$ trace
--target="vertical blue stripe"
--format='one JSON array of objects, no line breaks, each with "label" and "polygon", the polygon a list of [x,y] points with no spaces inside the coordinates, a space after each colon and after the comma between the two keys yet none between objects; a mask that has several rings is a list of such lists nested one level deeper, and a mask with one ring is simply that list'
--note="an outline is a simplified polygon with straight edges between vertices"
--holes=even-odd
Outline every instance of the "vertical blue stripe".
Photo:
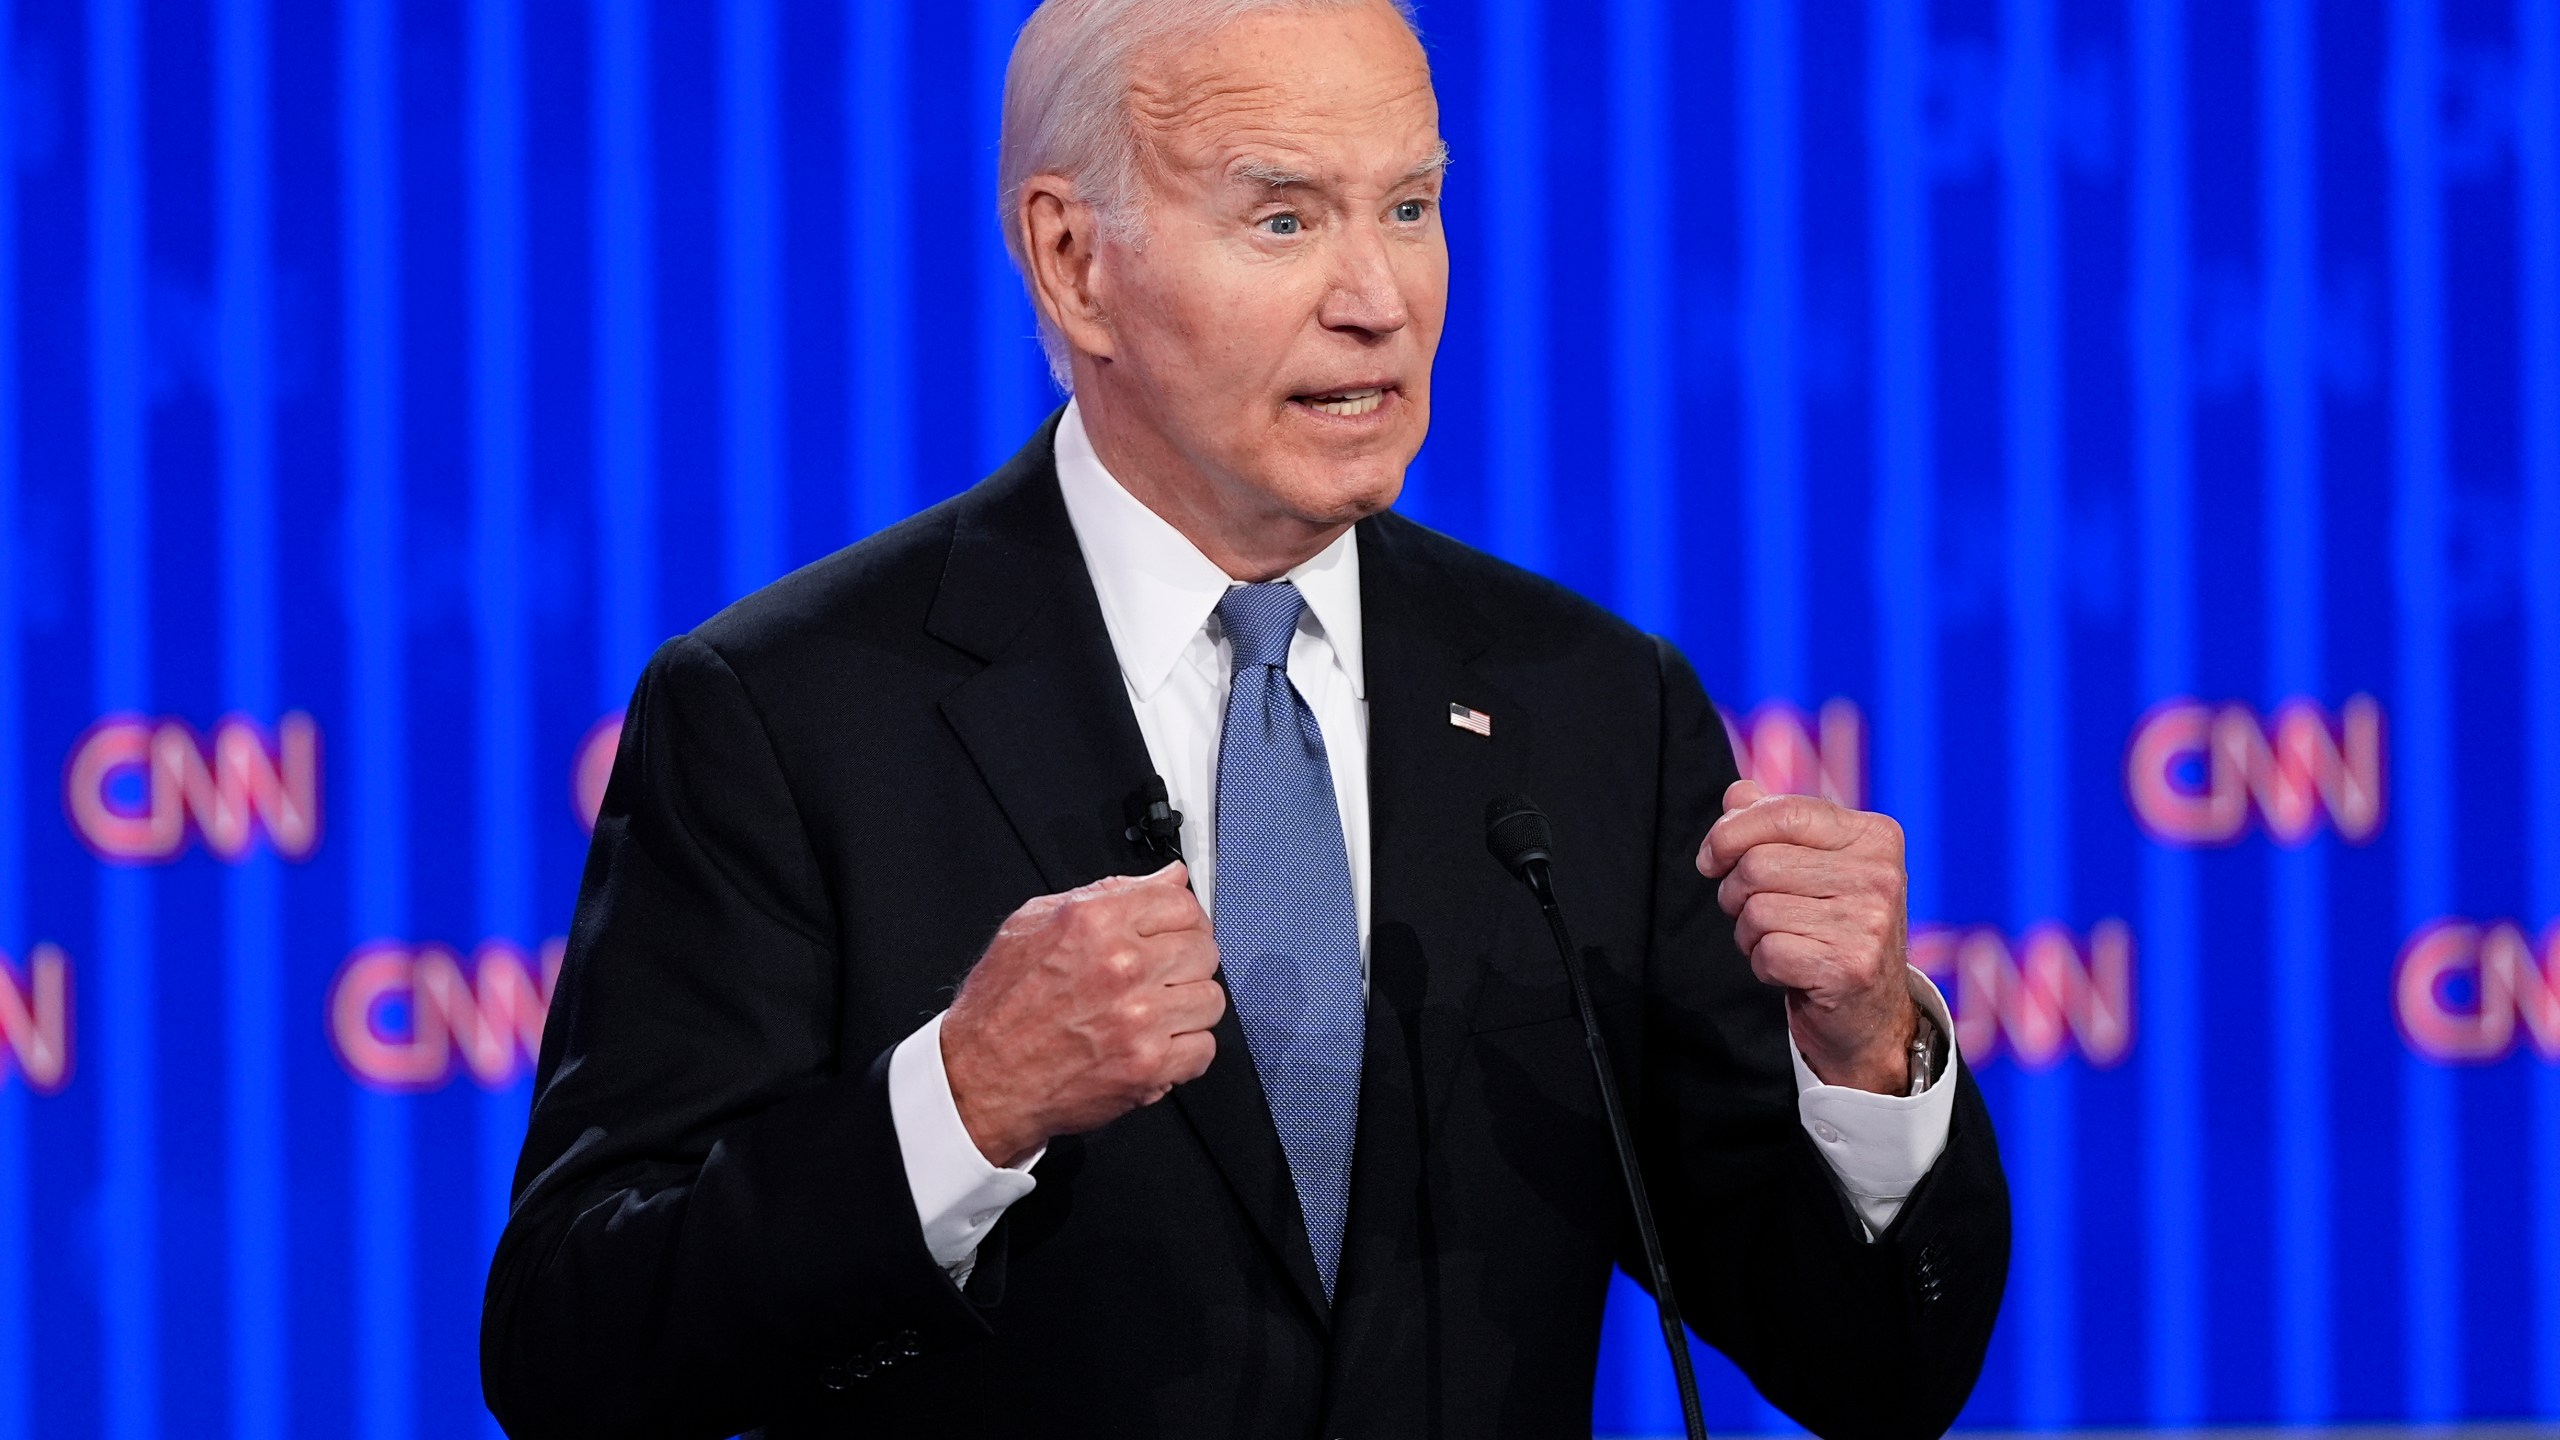
[{"label": "vertical blue stripe", "polygon": [[978,465],[991,471],[1023,444],[1038,414],[1036,322],[1003,238],[1010,223],[1005,197],[996,195],[1003,83],[1014,41],[1027,11],[1025,0],[975,0],[972,65],[973,169],[985,194],[991,196],[994,225],[977,228],[975,276],[977,315]]},{"label": "vertical blue stripe", "polygon": [[725,553],[727,598],[736,598],[778,576],[784,563],[778,273],[779,251],[776,181],[779,141],[774,0],[722,0],[719,18],[721,141],[721,233],[725,498],[728,530]]},{"label": "vertical blue stripe", "polygon": [[1549,485],[1551,446],[1547,274],[1549,251],[1546,219],[1553,195],[1546,181],[1546,100],[1543,73],[1543,6],[1535,0],[1484,0],[1485,78],[1481,120],[1487,170],[1481,234],[1489,254],[1486,306],[1487,463],[1491,548],[1503,558],[1542,572],[1552,566]]},{"label": "vertical blue stripe", "polygon": [[[22,739],[21,590],[25,580],[20,538],[20,398],[18,386],[18,241],[17,166],[0,167],[0,951],[25,960],[34,940],[27,929]],[[9,1059],[0,1056],[0,1440],[31,1440],[33,1419],[33,1334],[29,1258],[36,1244],[30,1204],[29,1092],[23,1081],[11,1079]],[[0,0],[0,77],[16,76],[15,5]],[[16,106],[0,106],[0,158],[19,154]]]},{"label": "vertical blue stripe", "polygon": [[[2002,261],[2010,705],[2012,910],[2018,928],[2065,917],[2069,857],[2065,592],[2060,567],[2063,501],[2057,204],[2049,92],[2054,65],[2052,0],[2004,0]],[[2073,1071],[2068,1062],[2045,1074],[2023,1077],[2016,1088],[2015,1182],[2018,1226],[2012,1312],[2021,1341],[2020,1424],[2031,1429],[2072,1424],[2077,1407]]]},{"label": "vertical blue stripe", "polygon": [[[93,625],[95,705],[101,711],[142,711],[148,703],[150,518],[146,445],[141,37],[133,0],[90,0],[88,33]],[[145,872],[110,865],[98,872],[94,1069],[98,1075],[101,1135],[99,1316],[103,1327],[102,1410],[107,1440],[151,1440],[159,1433],[159,1241],[153,955],[155,887]]]},{"label": "vertical blue stripe", "polygon": [[[2394,547],[2399,665],[2393,766],[2402,866],[2402,928],[2408,933],[2452,910],[2457,836],[2450,761],[2453,738],[2445,562],[2449,489],[2445,407],[2444,262],[2435,138],[2437,18],[2434,0],[2391,0],[2386,121],[2392,158],[2390,213],[2393,334]],[[2402,1060],[2404,1348],[2408,1364],[2406,1418],[2423,1423],[2460,1418],[2460,1381],[2458,1121],[2452,1076],[2414,1054]]]},{"label": "vertical blue stripe", "polygon": [[848,127],[845,217],[851,258],[848,421],[852,526],[858,534],[869,534],[903,517],[915,506],[912,377],[916,370],[911,321],[910,232],[917,219],[909,184],[906,75],[907,6],[847,0],[846,118]]},{"label": "vertical blue stripe", "polygon": [[1872,460],[1877,486],[1873,540],[1881,669],[1876,737],[1878,805],[1896,816],[1905,829],[1910,911],[1914,919],[1942,919],[1939,891],[1937,628],[1932,570],[1935,543],[1930,201],[1923,136],[1927,34],[1923,0],[1869,0],[1870,262],[1874,270],[1874,399]]},{"label": "vertical blue stripe", "polygon": [[[217,294],[222,505],[224,690],[228,707],[270,725],[277,719],[275,482],[270,328],[267,15],[264,0],[224,0],[216,12],[218,187]],[[231,1433],[246,1440],[283,1436],[288,1421],[289,1343],[285,1303],[287,1204],[284,1145],[284,982],[279,859],[261,845],[228,875],[226,1051],[229,1132],[226,1137]]]},{"label": "vertical blue stripe", "polygon": [[1617,457],[1615,493],[1619,612],[1642,629],[1665,631],[1677,613],[1675,450],[1669,318],[1676,300],[1670,265],[1676,171],[1669,158],[1674,138],[1668,91],[1671,54],[1665,0],[1614,0],[1610,7],[1609,108],[1614,220],[1610,223],[1614,341],[1611,386]]},{"label": "vertical blue stripe", "polygon": [[[1804,611],[1811,598],[1804,579],[1804,509],[1796,322],[1799,308],[1797,250],[1796,6],[1793,0],[1744,0],[1737,6],[1735,46],[1740,235],[1738,356],[1742,428],[1741,466],[1748,673],[1753,699],[1807,700]],[[1748,1428],[1764,1432],[1788,1429],[1789,1419],[1755,1393]]]},{"label": "vertical blue stripe", "polygon": [[[2518,158],[2522,423],[2519,450],[2525,498],[2527,729],[2530,901],[2536,928],[2560,921],[2560,567],[2549,558],[2560,554],[2560,8],[2545,0],[2518,0],[2516,16],[2520,65]],[[2533,1226],[2532,1395],[2539,1416],[2560,1419],[2560,1225]],[[2543,1062],[2532,1070],[2531,1215],[2560,1216],[2560,1064]]]},{"label": "vertical blue stripe", "polygon": [[[342,21],[340,121],[345,272],[348,672],[350,679],[347,785],[353,938],[360,942],[403,938],[409,920],[406,687],[400,412],[398,77],[393,0],[346,0]],[[361,1440],[412,1440],[417,1410],[412,1124],[408,1099],[358,1090],[353,1108],[352,1282],[354,1294],[356,1431]]]},{"label": "vertical blue stripe", "polygon": [[599,560],[598,706],[603,711],[619,707],[635,682],[656,640],[657,551],[653,540],[657,506],[654,196],[651,175],[648,5],[645,0],[593,0],[592,21],[596,403],[596,496]]},{"label": "vertical blue stripe", "polygon": [[[2142,542],[2141,671],[2144,705],[2189,692],[2195,683],[2192,445],[2185,327],[2190,308],[2184,0],[2140,0],[2132,14],[2135,139],[2131,304],[2137,501]],[[2203,1176],[2198,890],[2195,860],[2183,850],[2152,844],[2143,853],[2143,1080],[2149,1154],[2145,1159],[2147,1403],[2153,1425],[2187,1427],[2204,1419]]]},{"label": "vertical blue stripe", "polygon": [[[2317,164],[2313,18],[2308,0],[2260,0],[2259,69],[2261,240],[2265,292],[2260,320],[2263,387],[2268,711],[2291,696],[2323,700],[2321,547],[2325,533],[2320,488],[2316,202]],[[2333,1412],[2331,1164],[2328,987],[2334,962],[2328,941],[2327,858],[2316,842],[2303,849],[2276,849],[2269,857],[2270,1058],[2273,1141],[2272,1233],[2278,1415],[2289,1424],[2317,1424]]]},{"label": "vertical blue stripe", "polygon": [[1805,548],[1796,317],[1799,309],[1797,249],[1796,17],[1793,0],[1743,0],[1736,9],[1740,234],[1740,367],[1748,654],[1754,698],[1807,701],[1804,610],[1811,599],[1804,580]]},{"label": "vertical blue stripe", "polygon": [[[526,545],[526,233],[522,119],[524,76],[517,7],[509,0],[473,0],[469,8],[466,94],[471,402],[473,609],[475,652],[475,851],[480,922],[484,934],[537,949],[530,884],[536,870],[532,836],[532,673],[524,579],[530,560]],[[512,1173],[524,1137],[525,1089],[520,1082],[479,1096],[478,1212],[480,1251],[470,1258],[485,1266],[506,1221]],[[482,1415],[485,1434],[502,1437],[494,1420]]]}]

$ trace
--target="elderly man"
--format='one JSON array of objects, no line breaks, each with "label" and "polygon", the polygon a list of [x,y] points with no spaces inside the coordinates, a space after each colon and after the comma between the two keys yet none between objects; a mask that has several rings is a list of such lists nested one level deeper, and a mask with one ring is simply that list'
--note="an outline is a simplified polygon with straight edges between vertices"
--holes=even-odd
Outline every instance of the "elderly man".
[{"label": "elderly man", "polygon": [[1049,0],[1024,28],[1008,79],[1002,163],[1005,224],[1071,402],[1002,470],[962,496],[754,594],[658,652],[632,701],[554,1006],[513,1211],[488,1287],[483,1362],[490,1405],[515,1436],[726,1435],[1461,1437],[1587,1435],[1602,1303],[1633,1236],[1571,996],[1534,903],[1484,850],[1486,802],[1515,791],[1541,799],[1690,1319],[1782,1408],[1826,1435],[1934,1435],[1955,1416],[1979,1368],[2006,1271],[2006,1197],[1985,1109],[1946,1043],[1944,1005],[1905,965],[1901,844],[1890,820],[1740,783],[1717,716],[1680,656],[1564,591],[1396,517],[1389,508],[1425,433],[1449,270],[1438,204],[1445,160],[1425,53],[1390,0]]}]

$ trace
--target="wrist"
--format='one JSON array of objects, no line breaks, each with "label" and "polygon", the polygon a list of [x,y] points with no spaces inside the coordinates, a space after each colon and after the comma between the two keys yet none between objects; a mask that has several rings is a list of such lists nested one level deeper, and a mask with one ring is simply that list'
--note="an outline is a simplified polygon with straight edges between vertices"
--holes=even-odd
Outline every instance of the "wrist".
[{"label": "wrist", "polygon": [[1852,1049],[1831,1043],[1827,1037],[1809,1035],[1791,1012],[1790,1020],[1798,1050],[1817,1079],[1823,1084],[1899,1097],[1912,1093],[1912,1042],[1920,1033],[1924,1018],[1916,1002],[1906,999],[1903,1009],[1893,1022],[1868,1031]]},{"label": "wrist", "polygon": [[955,1046],[951,1028],[946,1024],[940,1039],[945,1074],[955,1109],[973,1144],[990,1165],[1007,1167],[1038,1150],[1049,1138],[1007,1104],[1000,1085],[981,1082],[967,1045]]}]

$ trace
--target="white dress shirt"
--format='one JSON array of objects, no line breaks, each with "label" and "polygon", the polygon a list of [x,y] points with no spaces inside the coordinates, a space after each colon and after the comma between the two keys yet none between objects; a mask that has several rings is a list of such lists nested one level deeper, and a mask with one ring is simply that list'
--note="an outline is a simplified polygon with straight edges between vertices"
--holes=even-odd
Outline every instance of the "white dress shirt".
[{"label": "white dress shirt", "polygon": [[[1072,400],[1056,429],[1055,461],[1063,496],[1149,756],[1183,819],[1181,842],[1199,900],[1214,914],[1216,773],[1232,654],[1214,610],[1233,581],[1172,526],[1124,489],[1100,462]],[[1040,1151],[1014,1167],[996,1167],[982,1156],[960,1120],[942,1062],[939,1015],[898,1045],[887,1077],[894,1123],[928,1251],[964,1284],[982,1240],[1010,1204],[1031,1192]],[[1289,657],[1288,674],[1321,726],[1342,824],[1365,968],[1371,897],[1367,732],[1358,550],[1350,532],[1287,574],[1307,602]],[[1884,1229],[1944,1148],[1952,1115],[1954,1059],[1930,1091],[1910,1098],[1821,1084],[1789,1041],[1801,1119],[1872,1235]],[[1914,970],[1909,986],[1948,1037],[1955,1033],[1942,996]]]}]

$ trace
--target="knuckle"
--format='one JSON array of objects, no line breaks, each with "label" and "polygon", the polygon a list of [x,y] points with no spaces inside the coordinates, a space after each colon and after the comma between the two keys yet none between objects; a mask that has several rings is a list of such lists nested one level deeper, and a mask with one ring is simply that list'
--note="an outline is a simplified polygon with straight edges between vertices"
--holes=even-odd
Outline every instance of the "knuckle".
[{"label": "knuckle", "polygon": [[1129,1057],[1135,1075],[1151,1081],[1164,1070],[1170,1048],[1170,1038],[1160,1034],[1148,1033],[1138,1037],[1129,1045]]},{"label": "knuckle", "polygon": [[1736,875],[1755,890],[1766,888],[1779,878],[1783,868],[1779,859],[1764,847],[1756,847],[1744,854],[1736,869]]}]

